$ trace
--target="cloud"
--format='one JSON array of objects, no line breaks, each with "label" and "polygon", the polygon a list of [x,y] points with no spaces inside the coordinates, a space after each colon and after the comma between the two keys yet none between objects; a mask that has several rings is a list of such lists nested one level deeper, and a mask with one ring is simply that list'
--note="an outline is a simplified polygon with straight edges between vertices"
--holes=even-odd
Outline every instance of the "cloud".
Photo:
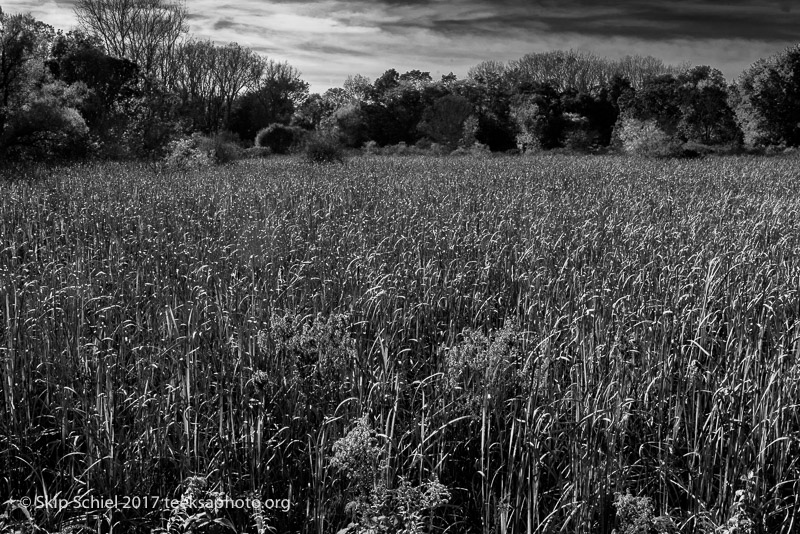
[{"label": "cloud", "polygon": [[[732,78],[758,58],[771,55],[800,40],[800,10],[793,10],[791,0],[730,0],[723,4],[709,0],[275,0],[266,3],[262,0],[187,0],[191,35],[223,43],[237,42],[279,61],[287,61],[300,70],[315,92],[341,84],[348,74],[362,73],[374,79],[387,69],[430,71],[434,77],[452,71],[463,77],[470,67],[486,59],[505,61],[516,59],[527,53],[559,49],[579,48],[612,58],[630,54],[651,54],[673,63],[688,62],[716,66]],[[6,0],[2,7],[9,12],[30,11],[35,16],[59,28],[69,29],[76,23],[72,11],[73,0]]]}]

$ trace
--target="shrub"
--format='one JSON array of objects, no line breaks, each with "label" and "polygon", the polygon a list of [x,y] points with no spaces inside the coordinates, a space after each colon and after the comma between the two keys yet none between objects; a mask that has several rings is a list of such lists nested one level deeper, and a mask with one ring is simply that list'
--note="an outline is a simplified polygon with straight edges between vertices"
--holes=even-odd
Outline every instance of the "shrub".
[{"label": "shrub", "polygon": [[280,154],[286,154],[301,144],[304,137],[307,132],[301,128],[275,123],[257,132],[255,140],[255,147],[267,147],[271,149],[273,153]]},{"label": "shrub", "polygon": [[407,155],[409,152],[409,148],[405,142],[400,142],[395,145],[387,145],[382,148],[381,153],[385,155]]},{"label": "shrub", "polygon": [[0,134],[0,151],[4,159],[37,161],[76,157],[86,154],[89,145],[88,128],[84,120],[76,109],[62,106],[55,98],[41,97],[27,104],[10,116],[7,127]]},{"label": "shrub", "polygon": [[244,150],[243,157],[249,159],[253,159],[266,158],[272,154],[272,150],[267,147],[252,147]]},{"label": "shrub", "polygon": [[198,136],[197,139],[198,148],[207,154],[212,161],[218,164],[225,164],[242,158],[244,154],[243,150],[230,134],[221,133],[217,134],[210,138],[206,137]]},{"label": "shrub", "polygon": [[654,516],[654,508],[650,497],[635,497],[629,494],[616,493],[614,503],[621,534],[647,534],[651,533],[658,534],[673,534],[679,532],[670,516]]},{"label": "shrub", "polygon": [[374,140],[370,140],[364,144],[363,149],[366,154],[380,154],[380,149],[377,144]]},{"label": "shrub", "polygon": [[344,162],[342,147],[334,137],[330,135],[320,134],[315,134],[307,141],[304,152],[306,158],[310,161],[316,163],[323,163]]},{"label": "shrub", "polygon": [[469,147],[459,147],[451,152],[450,153],[451,156],[465,156],[482,157],[486,157],[491,155],[491,151],[489,150],[488,145],[477,142]]},{"label": "shrub", "polygon": [[167,149],[167,153],[164,160],[167,165],[172,168],[196,168],[210,165],[212,161],[208,153],[200,148],[198,136],[194,136],[177,139],[169,143]]},{"label": "shrub", "polygon": [[370,425],[368,418],[365,414],[348,433],[334,443],[330,466],[345,478],[352,500],[346,504],[345,510],[354,520],[338,534],[373,534],[379,532],[425,532],[426,515],[428,520],[434,510],[448,503],[451,493],[435,476],[414,487],[405,477],[399,477],[399,484],[393,488],[387,487],[386,480],[389,469],[386,444],[378,442],[378,435]]},{"label": "shrub", "polygon": [[212,137],[207,137],[197,133],[189,137],[180,138],[169,143],[165,162],[168,166],[178,168],[195,168],[209,165],[213,163],[224,164],[243,158],[244,150],[237,144],[224,135],[216,135]]},{"label": "shrub", "polygon": [[634,154],[655,157],[669,157],[679,155],[680,151],[680,146],[660,128],[654,119],[646,120],[641,120],[630,117],[626,117],[621,120],[618,129],[619,141],[624,152]]}]

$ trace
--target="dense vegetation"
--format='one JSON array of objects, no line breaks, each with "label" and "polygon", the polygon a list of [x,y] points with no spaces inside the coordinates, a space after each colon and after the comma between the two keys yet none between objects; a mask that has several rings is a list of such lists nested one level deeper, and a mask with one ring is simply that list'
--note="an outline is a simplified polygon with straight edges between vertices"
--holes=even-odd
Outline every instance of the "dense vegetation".
[{"label": "dense vegetation", "polygon": [[268,59],[236,43],[223,45],[187,38],[189,14],[184,3],[167,0],[77,0],[74,5],[80,28],[64,33],[27,15],[0,13],[0,159],[7,160],[101,159],[122,160],[173,157],[176,144],[183,150],[194,134],[212,138],[221,132],[240,148],[268,144],[274,152],[302,148],[295,141],[323,138],[351,148],[366,146],[435,146],[436,153],[482,149],[523,152],[563,148],[578,152],[605,152],[610,149],[658,156],[699,155],[711,152],[734,153],[761,147],[792,147],[800,145],[800,48],[795,46],[752,65],[733,84],[712,66],[668,65],[653,57],[602,58],[581,50],[530,53],[507,63],[486,61],[474,66],[463,80],[451,73],[435,81],[428,72],[413,70],[401,74],[391,67],[374,81],[356,74],[322,94],[312,94],[298,71],[285,62]]},{"label": "dense vegetation", "polygon": [[[360,158],[338,166],[318,166],[284,156],[184,174],[136,164],[96,164],[44,169],[0,183],[0,501],[7,503],[0,530],[27,528],[26,532],[147,531],[158,526],[177,532],[335,532],[349,525],[348,532],[676,532],[797,532],[800,513],[800,338],[799,167],[796,158],[711,158],[700,161],[640,161],[615,156],[529,158]],[[91,495],[227,496],[290,499],[288,510],[124,510],[32,509],[22,497],[74,498]]]}]

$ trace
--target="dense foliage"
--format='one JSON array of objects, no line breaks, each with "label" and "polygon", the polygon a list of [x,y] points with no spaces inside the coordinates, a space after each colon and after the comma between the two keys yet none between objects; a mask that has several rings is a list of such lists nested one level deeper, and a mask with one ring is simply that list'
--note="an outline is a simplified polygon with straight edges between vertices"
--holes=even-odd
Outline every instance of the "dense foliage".
[{"label": "dense foliage", "polygon": [[[4,160],[33,160],[95,157],[108,159],[165,158],[169,144],[197,133],[210,136],[220,131],[235,133],[242,148],[251,146],[257,133],[273,124],[318,131],[346,147],[436,145],[448,151],[467,152],[476,144],[498,151],[532,151],[564,148],[578,152],[605,152],[610,148],[650,155],[679,155],[734,151],[738,147],[793,147],[800,143],[798,113],[800,98],[800,54],[796,46],[772,57],[757,62],[730,86],[719,71],[709,66],[667,65],[655,58],[638,56],[610,59],[575,50],[528,54],[507,64],[489,60],[474,66],[463,80],[451,73],[435,81],[427,71],[411,70],[402,74],[391,67],[373,81],[361,75],[350,76],[341,86],[313,95],[300,73],[288,63],[267,59],[238,43],[219,44],[187,37],[189,14],[184,3],[167,0],[79,0],[74,7],[81,28],[64,34],[28,15],[0,15],[0,153]],[[59,91],[71,98],[53,97]]]},{"label": "dense foliage", "polygon": [[[713,158],[697,161],[641,161],[622,157],[446,158],[391,158],[375,156],[326,167],[288,158],[236,162],[234,167],[164,173],[151,166],[108,164],[32,170],[38,175],[0,183],[0,498],[0,530],[147,532],[160,525],[174,532],[218,532],[228,523],[238,532],[366,532],[423,529],[430,532],[630,532],[795,532],[800,511],[800,375],[798,161],[790,158]],[[88,510],[26,507],[21,498],[47,495],[70,499],[93,495],[222,496],[288,500],[286,508],[209,510],[196,508]]]}]

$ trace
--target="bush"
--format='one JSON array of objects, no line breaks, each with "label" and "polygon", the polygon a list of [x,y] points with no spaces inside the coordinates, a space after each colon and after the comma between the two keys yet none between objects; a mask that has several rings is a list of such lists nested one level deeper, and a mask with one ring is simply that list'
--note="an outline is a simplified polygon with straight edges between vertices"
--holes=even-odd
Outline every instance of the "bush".
[{"label": "bush", "polygon": [[43,97],[37,99],[11,114],[5,129],[0,132],[0,154],[5,160],[41,161],[55,159],[67,159],[86,155],[89,145],[88,127],[77,109],[62,106],[55,98]]},{"label": "bush", "polygon": [[655,120],[641,120],[630,117],[624,117],[618,125],[618,137],[623,151],[627,153],[655,157],[672,157],[680,155],[680,145],[662,130],[659,127]]},{"label": "bush", "polygon": [[616,510],[616,517],[619,524],[621,534],[637,534],[644,533],[665,534],[674,534],[679,532],[670,516],[654,516],[654,509],[651,498],[645,497],[635,497],[629,494],[615,493],[614,505]]},{"label": "bush", "polygon": [[225,164],[242,158],[244,154],[243,150],[230,134],[222,133],[209,138],[207,137],[198,136],[197,139],[198,148],[207,154],[212,161],[218,164]]},{"label": "bush", "polygon": [[307,132],[301,128],[275,123],[258,132],[255,139],[255,147],[267,147],[271,149],[273,153],[280,154],[287,154],[292,150],[300,146]]},{"label": "bush", "polygon": [[344,162],[343,149],[336,139],[332,135],[316,134],[307,141],[304,152],[306,158],[310,161],[316,163],[323,163]]},{"label": "bush", "polygon": [[245,149],[243,154],[244,158],[251,159],[255,159],[266,158],[272,154],[272,150],[267,147],[250,147],[252,148]]},{"label": "bush", "polygon": [[451,156],[462,156],[483,157],[487,157],[491,155],[491,151],[489,149],[487,145],[477,142],[475,142],[472,146],[468,147],[459,147],[451,152],[450,153]]},{"label": "bush", "polygon": [[202,167],[210,165],[212,161],[208,153],[202,150],[199,146],[198,135],[190,137],[186,137],[174,140],[168,144],[167,151],[164,161],[168,167],[181,169]]},{"label": "bush", "polygon": [[237,144],[224,135],[216,135],[210,138],[197,133],[189,137],[180,138],[169,143],[165,162],[168,166],[178,168],[195,168],[209,165],[213,163],[224,164],[243,158],[244,150]]},{"label": "bush", "polygon": [[379,154],[381,153],[380,149],[377,144],[374,140],[370,140],[365,143],[363,147],[363,151],[367,154]]}]

